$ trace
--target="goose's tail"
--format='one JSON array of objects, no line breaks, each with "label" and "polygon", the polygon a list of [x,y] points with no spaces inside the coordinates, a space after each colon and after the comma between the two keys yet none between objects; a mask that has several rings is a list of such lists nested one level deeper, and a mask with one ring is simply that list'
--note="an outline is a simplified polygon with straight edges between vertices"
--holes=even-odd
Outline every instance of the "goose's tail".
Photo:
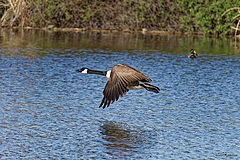
[{"label": "goose's tail", "polygon": [[146,83],[143,83],[142,86],[147,90],[155,93],[159,93],[159,91],[160,89],[156,86]]}]

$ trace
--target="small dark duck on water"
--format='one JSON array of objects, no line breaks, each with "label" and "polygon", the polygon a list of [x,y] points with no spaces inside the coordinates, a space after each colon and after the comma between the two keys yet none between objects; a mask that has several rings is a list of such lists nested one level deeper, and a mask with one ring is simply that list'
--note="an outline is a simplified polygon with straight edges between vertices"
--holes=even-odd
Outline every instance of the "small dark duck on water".
[{"label": "small dark duck on water", "polygon": [[188,58],[197,58],[198,56],[197,52],[193,49],[190,50],[190,55],[189,53]]}]

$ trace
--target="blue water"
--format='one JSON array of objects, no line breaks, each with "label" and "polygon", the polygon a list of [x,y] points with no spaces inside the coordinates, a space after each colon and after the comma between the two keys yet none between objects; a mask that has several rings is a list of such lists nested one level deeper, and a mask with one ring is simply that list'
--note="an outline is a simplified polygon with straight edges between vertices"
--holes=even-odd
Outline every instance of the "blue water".
[{"label": "blue water", "polygon": [[[174,53],[148,49],[141,50],[137,49],[126,50],[120,49],[81,48],[41,47],[20,47],[10,48],[3,45],[0,49],[0,153],[0,159],[225,159],[240,159],[240,57],[238,56],[208,52],[200,53],[200,57],[196,59],[187,59],[187,53]],[[121,63],[127,64],[141,71],[152,79],[152,84],[160,87],[160,93],[156,94],[145,90],[129,91],[126,95],[103,110],[98,107],[103,96],[102,91],[107,80],[105,77],[94,75],[87,75],[76,72],[75,70],[84,67],[100,70],[109,70],[114,65]]]}]

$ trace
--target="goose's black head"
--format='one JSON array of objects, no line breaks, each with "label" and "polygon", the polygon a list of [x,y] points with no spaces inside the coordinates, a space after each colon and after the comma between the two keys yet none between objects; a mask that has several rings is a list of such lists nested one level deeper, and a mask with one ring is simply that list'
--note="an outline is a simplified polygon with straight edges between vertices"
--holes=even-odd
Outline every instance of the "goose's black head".
[{"label": "goose's black head", "polygon": [[75,71],[78,71],[76,72],[87,73],[89,69],[84,67]]}]

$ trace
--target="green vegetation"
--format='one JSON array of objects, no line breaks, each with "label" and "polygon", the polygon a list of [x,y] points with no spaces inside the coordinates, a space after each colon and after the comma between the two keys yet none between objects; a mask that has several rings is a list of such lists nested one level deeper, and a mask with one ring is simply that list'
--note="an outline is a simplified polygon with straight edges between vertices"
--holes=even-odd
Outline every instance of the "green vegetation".
[{"label": "green vegetation", "polygon": [[[41,27],[46,27],[53,24],[55,27],[68,28],[104,29],[129,30],[140,30],[144,28],[161,31],[198,33],[222,35],[231,34],[237,34],[239,24],[238,21],[239,14],[240,0],[219,0],[215,1],[205,0],[128,0],[121,0],[117,1],[113,0],[104,1],[98,0],[67,0],[69,1],[61,0],[2,0],[0,3],[0,8],[1,26]],[[234,9],[230,8],[237,7]]]}]

